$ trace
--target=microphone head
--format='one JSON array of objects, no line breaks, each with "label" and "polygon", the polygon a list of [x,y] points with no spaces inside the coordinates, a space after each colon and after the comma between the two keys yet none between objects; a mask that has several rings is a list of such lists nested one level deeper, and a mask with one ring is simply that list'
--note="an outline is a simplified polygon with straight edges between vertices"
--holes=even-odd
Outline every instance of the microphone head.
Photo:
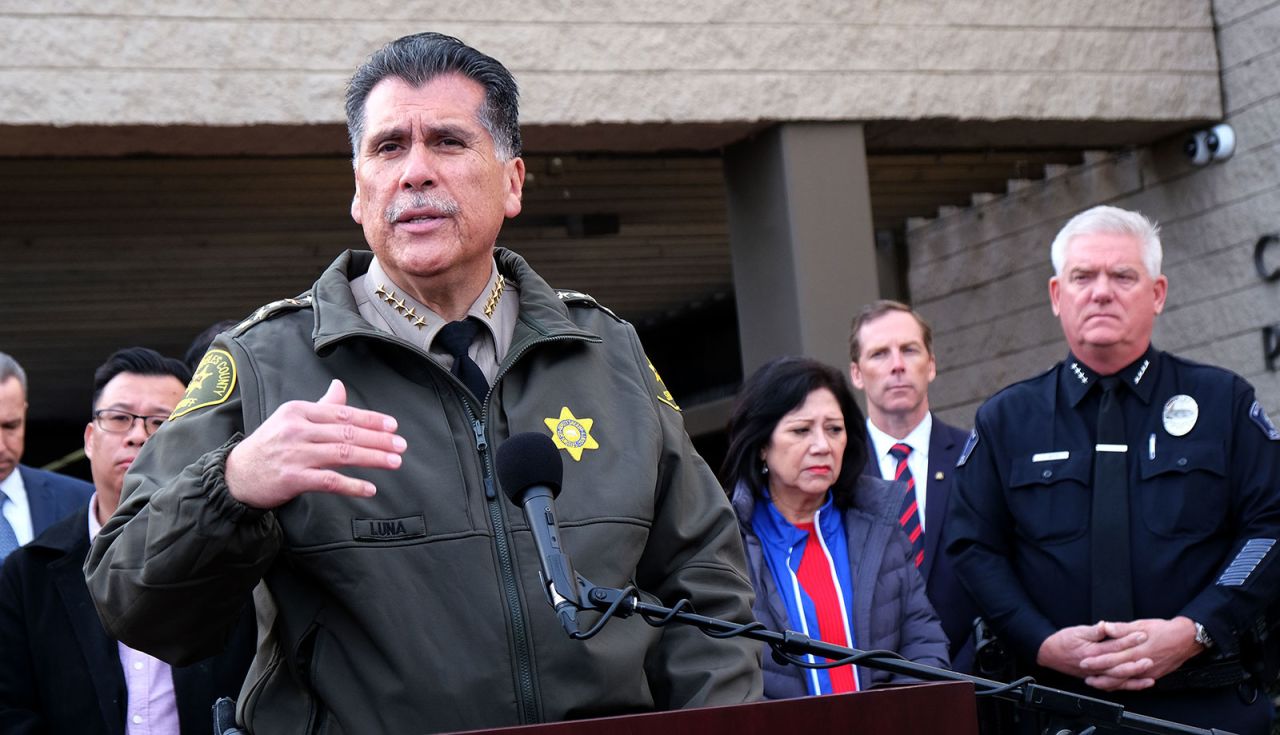
[{"label": "microphone head", "polygon": [[550,488],[554,498],[559,493],[563,475],[562,459],[551,438],[538,432],[524,432],[512,435],[498,447],[496,454],[496,470],[501,489],[514,503],[519,504],[521,496],[527,488],[536,485],[544,485]]}]

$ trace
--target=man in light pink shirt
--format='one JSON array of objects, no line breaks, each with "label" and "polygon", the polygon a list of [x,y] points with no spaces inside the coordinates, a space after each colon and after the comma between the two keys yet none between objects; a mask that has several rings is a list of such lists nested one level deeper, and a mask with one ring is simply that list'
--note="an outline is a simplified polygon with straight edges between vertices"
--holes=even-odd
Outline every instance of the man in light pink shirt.
[{"label": "man in light pink shirt", "polygon": [[10,555],[0,576],[0,732],[150,735],[209,732],[212,706],[217,697],[237,695],[252,655],[254,627],[250,608],[246,606],[242,623],[226,651],[189,667],[177,668],[107,637],[86,589],[82,568],[91,541],[119,503],[124,474],[153,433],[160,429],[183,394],[190,372],[182,363],[145,348],[129,348],[116,352],[96,372],[92,415],[83,437],[96,493],[85,508],[49,528],[29,544]]}]

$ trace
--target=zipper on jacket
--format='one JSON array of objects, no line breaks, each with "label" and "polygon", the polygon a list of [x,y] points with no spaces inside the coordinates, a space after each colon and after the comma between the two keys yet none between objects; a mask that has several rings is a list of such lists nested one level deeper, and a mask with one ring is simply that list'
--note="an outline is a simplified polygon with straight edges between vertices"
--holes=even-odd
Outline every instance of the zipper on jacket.
[{"label": "zipper on jacket", "polygon": [[[481,419],[471,421],[477,450],[481,457],[485,490],[490,520],[495,536],[495,542],[507,605],[511,612],[512,628],[516,659],[516,669],[519,685],[520,722],[525,723],[540,722],[530,647],[530,635],[524,609],[520,599],[516,572],[500,505],[501,501],[496,492],[491,458],[485,433],[487,413],[489,403],[487,395],[481,402]],[[525,343],[501,365],[494,379],[490,394],[496,389],[499,382],[515,362],[533,346],[550,342],[579,340],[582,336],[564,336],[536,339]]]},{"label": "zipper on jacket", "polygon": [[[492,384],[495,389],[497,384],[515,362],[534,346],[563,341],[582,341],[590,343],[599,343],[603,341],[599,338],[588,334],[570,334],[564,335],[544,337],[531,340],[521,345],[516,353],[509,355],[507,360],[500,366]],[[486,398],[482,403],[482,411],[487,412],[488,403]]]},{"label": "zipper on jacket", "polygon": [[[493,468],[486,433],[486,421],[490,395],[479,398],[481,418],[476,419],[469,399],[470,393],[457,377],[445,371],[449,378],[463,390],[462,401],[472,419],[472,428],[476,449],[481,459],[483,484],[499,563],[504,595],[511,614],[511,627],[515,650],[520,722],[526,724],[541,722],[532,663],[530,634],[524,608],[520,601],[518,577],[513,560],[499,496],[496,491]],[[526,342],[500,366],[489,392],[491,396],[498,383],[516,361],[534,346],[553,342],[582,340],[599,343],[599,338],[579,334],[538,338]]]},{"label": "zipper on jacket", "polygon": [[[481,460],[484,489],[497,552],[504,595],[511,614],[511,631],[515,648],[518,695],[519,721],[524,724],[541,722],[532,663],[530,634],[519,594],[518,576],[515,569],[499,498],[496,491],[493,468],[485,431],[489,396],[479,397],[480,418],[476,419],[469,392],[460,379],[436,365],[462,392],[462,402],[472,422],[475,445]],[[536,345],[566,341],[603,342],[599,337],[586,333],[537,337],[524,343],[503,362],[496,375],[489,393],[496,389],[498,383],[516,361]],[[436,364],[424,351],[397,338],[360,332],[357,336],[370,337],[408,349]]]},{"label": "zipper on jacket", "polygon": [[477,450],[481,456],[482,464],[484,465],[483,478],[486,499],[493,500],[496,498],[496,494],[494,482],[488,466],[488,444],[484,434],[484,426],[479,420],[473,420],[472,426],[475,437]]},{"label": "zipper on jacket", "polygon": [[499,561],[505,597],[511,614],[512,630],[516,659],[516,669],[519,685],[518,699],[521,723],[540,722],[534,685],[528,628],[520,598],[516,574],[500,505],[495,491],[493,475],[483,421],[473,419],[472,426],[478,452],[481,459],[487,504]]},{"label": "zipper on jacket", "polygon": [[[484,484],[491,524],[495,534],[495,541],[507,602],[512,618],[512,630],[515,647],[522,723],[540,722],[530,647],[531,643],[524,609],[520,601],[517,577],[498,497],[495,488],[485,427],[489,403],[487,395],[481,402],[481,419],[472,422],[477,449],[482,459]],[[584,335],[563,335],[555,337],[544,337],[526,342],[499,367],[490,390],[490,396],[513,364],[534,346],[552,342],[583,340]],[[601,341],[587,336],[586,341]]]}]

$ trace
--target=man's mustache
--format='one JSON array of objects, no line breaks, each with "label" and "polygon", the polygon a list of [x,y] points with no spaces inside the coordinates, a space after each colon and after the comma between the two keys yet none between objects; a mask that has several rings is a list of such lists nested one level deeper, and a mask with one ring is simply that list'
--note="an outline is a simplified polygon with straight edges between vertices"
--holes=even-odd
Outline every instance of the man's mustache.
[{"label": "man's mustache", "polygon": [[398,196],[387,208],[384,214],[384,218],[388,224],[393,224],[400,220],[406,211],[424,209],[440,216],[452,216],[457,214],[460,208],[457,202],[448,196],[439,193],[416,191]]}]

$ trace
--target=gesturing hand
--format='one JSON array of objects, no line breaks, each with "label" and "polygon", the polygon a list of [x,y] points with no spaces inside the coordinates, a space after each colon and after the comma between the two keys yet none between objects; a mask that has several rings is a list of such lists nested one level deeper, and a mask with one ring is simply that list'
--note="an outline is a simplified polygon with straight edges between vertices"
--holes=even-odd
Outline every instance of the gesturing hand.
[{"label": "gesturing hand", "polygon": [[280,405],[266,421],[237,445],[228,455],[225,474],[229,492],[240,502],[255,508],[275,508],[305,492],[327,492],[356,497],[371,497],[377,490],[372,483],[345,476],[335,469],[346,467],[393,469],[400,467],[407,442],[396,433],[397,421],[389,415],[346,406],[346,390],[341,381],[334,379],[324,395],[315,402],[291,401]]}]

